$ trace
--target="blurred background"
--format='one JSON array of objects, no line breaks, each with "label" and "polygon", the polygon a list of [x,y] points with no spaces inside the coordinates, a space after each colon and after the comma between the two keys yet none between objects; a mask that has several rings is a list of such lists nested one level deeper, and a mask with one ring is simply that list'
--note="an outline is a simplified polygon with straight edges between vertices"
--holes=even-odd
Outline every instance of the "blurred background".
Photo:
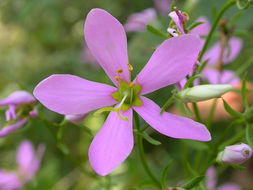
[{"label": "blurred background", "polygon": [[[83,28],[86,15],[93,8],[101,8],[106,10],[118,19],[122,24],[126,23],[128,17],[134,13],[140,12],[148,8],[154,8],[158,17],[149,23],[165,33],[170,21],[167,15],[170,8],[165,6],[165,13],[155,5],[155,0],[116,0],[76,0],[72,1],[66,0],[0,0],[0,98],[4,98],[15,90],[24,89],[31,93],[38,82],[52,74],[69,73],[91,80],[111,84],[109,79],[96,61],[92,60],[87,53],[83,33]],[[144,185],[150,182],[148,176],[146,176],[140,164],[135,147],[131,154],[123,164],[108,177],[88,176],[74,166],[72,162],[65,158],[62,153],[57,147],[54,139],[46,127],[38,118],[34,118],[20,130],[0,140],[0,168],[8,170],[14,170],[16,166],[15,156],[18,145],[25,139],[31,140],[35,146],[42,142],[46,144],[46,150],[41,167],[34,180],[26,185],[23,189],[39,189],[44,190],[51,189],[58,190],[72,189],[103,190],[110,189],[114,190],[137,189],[153,189]],[[196,152],[204,148],[200,146],[190,145],[191,141],[178,140],[165,137],[150,129],[151,136],[160,141],[161,145],[155,146],[143,141],[148,160],[154,172],[159,176],[162,169],[169,161],[174,160],[168,176],[168,185],[177,186],[189,176],[187,169],[178,169],[185,168],[184,160],[192,161]],[[94,118],[91,113],[86,118],[83,124],[91,130],[91,134],[68,122],[64,136],[64,142],[70,150],[72,155],[83,164],[87,171],[93,172],[88,160],[88,148],[91,141],[105,120],[105,115]],[[234,34],[243,40],[243,48],[237,59],[225,67],[235,70],[252,56],[253,48],[253,7],[240,12],[235,5],[225,15],[234,27]],[[153,53],[155,47],[164,40],[145,30],[144,31],[132,32],[127,33],[128,37],[128,47],[130,63],[134,66],[134,75],[140,71]],[[187,12],[190,17],[189,23],[193,22],[200,16],[206,16],[213,23],[213,13],[221,8],[226,0],[180,0],[176,2],[178,9]],[[248,169],[240,172],[229,168],[219,179],[218,184],[230,181],[240,184],[244,189],[253,190],[253,161],[247,163]],[[161,106],[170,95],[172,87],[166,87],[148,96]],[[39,106],[51,124],[60,122],[64,117]],[[213,137],[223,131],[222,127],[226,124],[226,120],[214,124],[211,129]],[[253,81],[253,68],[248,70],[248,80]],[[1,117],[0,124],[4,125],[4,112],[6,108],[1,108]],[[218,41],[220,35],[216,32],[211,44]],[[190,148],[187,153],[183,153],[186,149],[186,143]]]}]

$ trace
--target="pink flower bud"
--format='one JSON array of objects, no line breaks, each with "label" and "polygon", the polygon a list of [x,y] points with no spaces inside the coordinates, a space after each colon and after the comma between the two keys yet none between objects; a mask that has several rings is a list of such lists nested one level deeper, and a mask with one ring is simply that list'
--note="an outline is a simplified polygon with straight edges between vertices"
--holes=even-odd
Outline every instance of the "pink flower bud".
[{"label": "pink flower bud", "polygon": [[250,159],[252,155],[252,149],[246,144],[242,143],[238,145],[227,146],[224,151],[220,153],[220,155],[218,159],[219,160],[223,162],[231,163],[236,164],[240,164]]}]

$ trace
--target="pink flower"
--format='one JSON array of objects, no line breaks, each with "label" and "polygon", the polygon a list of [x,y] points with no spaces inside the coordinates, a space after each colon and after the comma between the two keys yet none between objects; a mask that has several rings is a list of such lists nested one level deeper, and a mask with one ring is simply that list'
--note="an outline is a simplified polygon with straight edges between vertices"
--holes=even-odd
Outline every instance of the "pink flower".
[{"label": "pink flower", "polygon": [[[220,43],[218,42],[209,49],[205,54],[203,58],[203,60],[208,60],[207,66],[202,73],[205,77],[201,77],[207,79],[209,83],[214,84],[229,84],[234,86],[238,84],[240,82],[240,78],[236,76],[234,72],[230,70],[224,70],[220,73],[217,69],[213,68],[217,62],[219,58],[221,49],[220,47]],[[242,47],[242,41],[238,38],[233,37],[229,40],[228,44],[228,48],[225,50],[222,64],[226,64],[232,61],[236,58],[240,51]],[[201,17],[196,20],[196,22],[203,22],[205,23],[199,25],[189,32],[190,34],[194,34],[200,36],[201,38],[201,46],[202,48],[205,42],[205,38],[208,34],[210,30],[210,24],[207,18],[205,17]],[[172,16],[173,20],[176,24],[179,31],[181,31],[181,34],[185,34],[180,30],[183,30],[183,23],[179,18],[175,11],[174,12]],[[183,86],[186,82],[186,79],[184,79],[179,83]],[[199,80],[194,80],[196,81],[195,85],[199,83]]]},{"label": "pink flower", "polygon": [[[111,112],[104,124],[91,143],[89,150],[89,159],[92,166],[99,175],[107,175],[126,159],[133,147],[132,113],[133,109],[151,126],[159,132],[170,137],[190,139],[205,141],[211,140],[210,134],[205,126],[190,119],[170,114],[166,112],[160,115],[161,108],[151,100],[143,96],[158,89],[174,83],[185,77],[192,67],[199,53],[199,38],[193,35],[186,35],[164,41],[156,50],[146,65],[132,83],[130,75],[132,68],[128,62],[126,34],[122,25],[114,17],[104,10],[100,9],[92,9],[87,16],[84,29],[85,40],[92,53],[116,87],[90,81],[71,75],[53,75],[47,78],[38,84],[34,91],[35,97],[44,105],[48,108],[61,114],[82,114],[97,109],[102,108],[95,113],[98,113],[107,110]],[[116,107],[105,107],[116,104]]]},{"label": "pink flower", "polygon": [[[216,188],[217,183],[216,170],[214,166],[212,166],[207,170],[206,175],[206,186],[207,190],[215,190]],[[223,184],[216,189],[218,190],[238,190],[242,189],[236,184],[232,183],[225,183]]]},{"label": "pink flower", "polygon": [[148,8],[139,13],[135,13],[130,16],[127,21],[124,27],[127,32],[142,31],[146,29],[146,25],[150,23],[154,20],[155,20],[157,16],[155,10],[152,8]]},{"label": "pink flower", "polygon": [[236,164],[240,164],[248,160],[252,157],[253,152],[252,149],[246,144],[242,143],[238,145],[233,145],[225,147],[225,150],[219,154],[218,159],[219,160],[223,162],[231,163]]},{"label": "pink flower", "polygon": [[17,153],[17,158],[16,156],[18,167],[17,171],[12,172],[1,170],[0,171],[0,189],[7,190],[14,190],[22,188],[27,182],[33,179],[40,166],[41,161],[45,148],[45,146],[41,144],[38,148],[37,152],[35,152],[32,144],[28,141],[23,141],[19,147]]},{"label": "pink flower", "polygon": [[173,0],[153,0],[155,7],[161,15],[164,15],[165,14],[170,10],[171,6]]},{"label": "pink flower", "polygon": [[6,98],[1,100],[0,101],[0,106],[7,106],[9,107],[7,111],[5,112],[7,124],[0,131],[0,137],[4,137],[20,128],[21,126],[27,122],[30,117],[36,117],[37,115],[37,111],[35,107],[35,103],[36,101],[34,97],[32,95],[25,91],[15,91]]},{"label": "pink flower", "polygon": [[[170,12],[168,16],[172,17],[171,18],[174,22],[175,23],[178,30],[180,34],[185,34],[184,27],[184,25],[187,19],[185,15],[180,11],[175,8],[175,11]],[[171,35],[175,37],[174,35],[175,35],[174,31]],[[168,30],[169,31],[172,29]]]}]

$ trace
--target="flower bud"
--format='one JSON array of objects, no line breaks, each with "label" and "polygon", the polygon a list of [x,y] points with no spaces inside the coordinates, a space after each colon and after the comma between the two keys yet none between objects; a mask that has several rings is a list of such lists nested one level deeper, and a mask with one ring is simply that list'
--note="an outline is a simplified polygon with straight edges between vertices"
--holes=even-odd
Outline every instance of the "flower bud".
[{"label": "flower bud", "polygon": [[178,94],[180,99],[184,102],[197,102],[206,100],[214,98],[219,98],[219,97],[233,88],[231,85],[223,84],[214,85],[208,84],[210,85],[200,85],[189,88],[186,89],[179,92]]},{"label": "flower bud", "polygon": [[250,159],[252,155],[252,149],[246,144],[242,143],[238,145],[227,146],[224,151],[220,152],[217,158],[217,161],[220,162],[225,162],[235,164],[240,164]]}]

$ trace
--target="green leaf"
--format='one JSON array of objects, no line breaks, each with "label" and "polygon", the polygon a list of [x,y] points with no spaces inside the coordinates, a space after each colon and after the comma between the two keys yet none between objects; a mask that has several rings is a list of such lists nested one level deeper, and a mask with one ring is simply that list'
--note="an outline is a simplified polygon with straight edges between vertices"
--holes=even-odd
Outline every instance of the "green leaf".
[{"label": "green leaf", "polygon": [[204,175],[200,175],[202,176],[195,177],[193,178],[183,185],[182,184],[182,188],[187,189],[185,190],[190,190],[191,189],[200,183],[205,177]]},{"label": "green leaf", "polygon": [[171,5],[171,12],[174,11],[174,7],[176,7],[176,3],[175,0],[174,0]]},{"label": "green leaf", "polygon": [[208,150],[208,148],[209,148],[207,144],[203,142],[190,140],[182,140],[186,145],[194,149],[199,150]]},{"label": "green leaf", "polygon": [[204,75],[201,74],[198,74],[194,76],[189,79],[186,83],[184,87],[184,89],[188,88],[193,82],[194,80]]},{"label": "green leaf", "polygon": [[252,125],[248,124],[246,127],[246,138],[247,142],[252,149],[253,147],[253,129]]},{"label": "green leaf", "polygon": [[82,124],[81,125],[77,125],[78,127],[89,134],[93,136],[92,131],[90,130],[91,129],[86,126]]},{"label": "green leaf", "polygon": [[233,164],[228,164],[231,166],[235,169],[238,170],[243,171],[241,170],[245,170],[245,167],[239,165]]},{"label": "green leaf", "polygon": [[232,109],[227,102],[223,99],[222,98],[224,106],[224,107],[227,112],[232,116],[238,118],[243,118],[243,114],[240,113]]},{"label": "green leaf", "polygon": [[150,25],[146,25],[146,29],[150,32],[160,37],[167,39],[169,38],[168,34],[162,32]]},{"label": "green leaf", "polygon": [[186,165],[186,167],[189,172],[192,176],[198,176],[199,175],[197,171],[194,170],[191,166],[189,162],[187,162]]},{"label": "green leaf", "polygon": [[209,60],[210,59],[206,60],[199,66],[201,67],[198,67],[197,73],[201,73],[207,64]]},{"label": "green leaf", "polygon": [[196,22],[192,23],[189,27],[187,27],[188,32],[189,31],[193,29],[201,24],[206,23],[204,22]]},{"label": "green leaf", "polygon": [[250,108],[249,107],[247,99],[247,95],[246,82],[246,74],[245,74],[242,81],[242,92],[241,90],[242,95],[243,103],[246,109]]},{"label": "green leaf", "polygon": [[170,167],[172,163],[172,160],[170,161],[169,162],[165,167],[162,172],[161,179],[161,184],[162,188],[166,188],[167,187],[166,182],[167,175]]},{"label": "green leaf", "polygon": [[159,145],[162,143],[158,141],[149,136],[146,132],[145,132],[142,133],[143,138],[149,142],[150,143],[154,145]]}]

